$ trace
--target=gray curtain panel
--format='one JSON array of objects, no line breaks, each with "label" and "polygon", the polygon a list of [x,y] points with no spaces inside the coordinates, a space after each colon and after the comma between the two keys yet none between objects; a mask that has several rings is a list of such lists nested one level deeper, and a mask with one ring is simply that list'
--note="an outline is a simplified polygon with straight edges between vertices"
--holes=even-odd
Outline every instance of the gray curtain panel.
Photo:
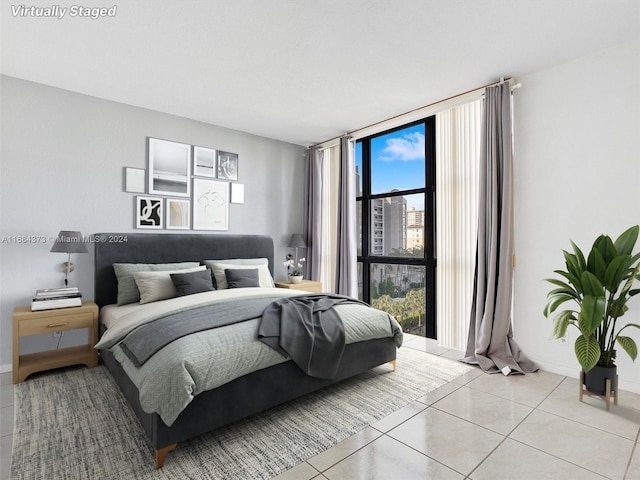
[{"label": "gray curtain panel", "polygon": [[307,172],[306,189],[307,193],[306,204],[306,219],[305,224],[307,245],[306,256],[307,277],[313,280],[320,279],[322,244],[322,220],[323,210],[322,199],[323,179],[322,175],[324,158],[324,151],[316,147],[312,147],[307,150]]},{"label": "gray curtain panel", "polygon": [[501,371],[505,374],[537,371],[537,366],[523,354],[513,338],[511,320],[513,284],[513,255],[514,251],[513,228],[513,160],[510,86],[506,81],[496,86],[487,88],[485,92],[484,113],[482,129],[480,169],[480,190],[477,245],[473,300],[467,346],[464,362],[479,365],[485,372],[496,373]]},{"label": "gray curtain panel", "polygon": [[356,188],[354,143],[350,138],[345,136],[340,139],[340,174],[338,208],[338,235],[337,256],[336,293],[354,298],[358,298],[357,277],[357,247],[356,224]]}]

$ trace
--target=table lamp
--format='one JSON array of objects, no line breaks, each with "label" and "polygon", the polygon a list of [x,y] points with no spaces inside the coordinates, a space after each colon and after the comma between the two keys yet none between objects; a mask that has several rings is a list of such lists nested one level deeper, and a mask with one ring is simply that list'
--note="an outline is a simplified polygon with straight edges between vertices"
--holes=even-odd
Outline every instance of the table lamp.
[{"label": "table lamp", "polygon": [[61,263],[61,269],[65,274],[64,282],[66,287],[68,284],[68,275],[75,269],[69,257],[73,253],[88,253],[87,246],[80,231],[60,231],[50,251],[52,252],[67,253],[67,262]]}]

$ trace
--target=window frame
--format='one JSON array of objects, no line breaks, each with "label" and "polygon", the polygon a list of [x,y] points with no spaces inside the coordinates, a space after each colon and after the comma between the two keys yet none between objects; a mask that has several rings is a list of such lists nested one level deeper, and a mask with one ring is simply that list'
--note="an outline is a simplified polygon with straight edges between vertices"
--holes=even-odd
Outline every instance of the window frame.
[{"label": "window frame", "polygon": [[[362,300],[371,303],[371,272],[370,265],[377,264],[425,266],[426,300],[426,338],[437,338],[436,317],[436,268],[437,264],[436,253],[436,186],[435,182],[436,130],[436,116],[431,116],[378,133],[367,136],[356,141],[361,144],[362,186],[361,194],[355,198],[360,204],[361,219],[358,228],[361,233],[361,240],[357,261],[360,265],[362,276]],[[371,141],[376,138],[413,127],[420,124],[424,124],[425,138],[425,178],[424,187],[372,194],[371,189],[372,172],[371,159]],[[423,257],[406,257],[371,254],[371,201],[378,199],[405,196],[423,193],[424,197]]]}]

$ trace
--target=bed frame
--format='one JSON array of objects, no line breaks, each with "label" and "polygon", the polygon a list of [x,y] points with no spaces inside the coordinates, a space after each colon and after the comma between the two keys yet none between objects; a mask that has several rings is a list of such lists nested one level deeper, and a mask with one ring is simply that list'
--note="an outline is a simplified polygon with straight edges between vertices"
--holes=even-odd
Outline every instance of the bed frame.
[{"label": "bed frame", "polygon": [[[212,390],[198,394],[171,426],[167,426],[157,413],[147,414],[140,406],[138,390],[109,351],[100,350],[100,358],[107,367],[137,416],[155,451],[156,468],[162,468],[167,453],[183,441],[301,396],[386,363],[391,363],[395,369],[396,348],[392,337],[346,345],[336,379],[328,380],[307,376],[291,360],[244,376]],[[268,258],[270,270],[273,276],[274,255],[273,242],[270,237],[251,235],[163,234],[118,233],[97,233],[95,239],[95,301],[99,307],[117,302],[117,282],[112,263],[164,263],[236,258]]]}]

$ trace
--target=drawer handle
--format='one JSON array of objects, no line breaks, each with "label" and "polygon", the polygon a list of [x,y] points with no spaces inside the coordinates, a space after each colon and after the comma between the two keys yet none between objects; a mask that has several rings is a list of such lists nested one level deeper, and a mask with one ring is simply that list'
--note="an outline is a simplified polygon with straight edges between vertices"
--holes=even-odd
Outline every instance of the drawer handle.
[{"label": "drawer handle", "polygon": [[47,325],[48,328],[60,327],[68,325],[68,322],[62,322],[60,323],[55,323]]}]

